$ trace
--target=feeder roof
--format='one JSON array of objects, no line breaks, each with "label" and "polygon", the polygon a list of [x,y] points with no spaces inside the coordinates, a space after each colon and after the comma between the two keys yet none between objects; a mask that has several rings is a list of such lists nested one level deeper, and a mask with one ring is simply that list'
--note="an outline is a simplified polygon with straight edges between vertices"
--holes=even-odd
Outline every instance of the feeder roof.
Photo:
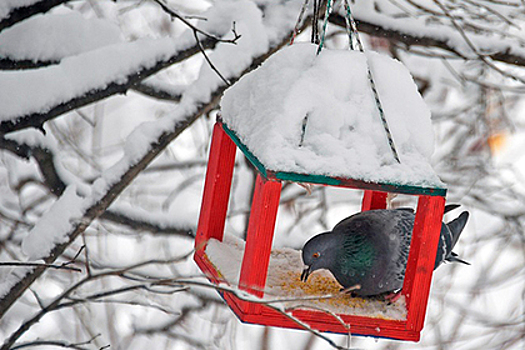
[{"label": "feeder roof", "polygon": [[[419,93],[409,71],[397,60],[372,52],[362,52],[346,50],[324,50],[316,56],[317,46],[309,44],[295,44],[279,51],[264,63],[261,67],[247,75],[225,92],[221,104],[221,115],[227,127],[247,149],[249,153],[269,171],[348,178],[367,182],[435,188],[445,188],[432,168],[428,161],[433,152],[434,142],[429,110]],[[367,75],[367,63],[371,69],[379,95],[401,162],[397,164],[389,146]]]}]

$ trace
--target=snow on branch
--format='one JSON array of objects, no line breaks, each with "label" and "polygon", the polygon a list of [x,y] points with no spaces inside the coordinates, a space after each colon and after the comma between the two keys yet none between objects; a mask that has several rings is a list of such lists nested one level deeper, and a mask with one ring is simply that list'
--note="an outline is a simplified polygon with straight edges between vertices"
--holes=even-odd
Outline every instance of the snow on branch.
[{"label": "snow on branch", "polygon": [[62,14],[54,14],[36,15],[0,33],[0,68],[5,69],[18,69],[39,68],[58,63],[66,57],[77,55],[107,46],[124,42],[121,30],[117,25],[106,19],[92,18],[87,18],[76,12]]},{"label": "snow on branch", "polygon": [[28,59],[20,59],[0,58],[0,70],[10,70],[31,69],[35,69],[45,67],[51,65],[58,64],[59,62],[54,60],[44,61],[40,61],[36,62],[32,60]]},{"label": "snow on branch", "polygon": [[176,102],[180,102],[184,88],[183,86],[174,87],[168,84],[163,84],[159,81],[150,81],[148,80],[137,83],[132,87],[134,90],[148,96],[161,100]]},{"label": "snow on branch", "polygon": [[100,218],[115,223],[129,227],[136,230],[140,230],[153,233],[156,235],[175,235],[187,238],[194,238],[196,228],[192,227],[189,225],[180,224],[178,225],[172,222],[174,220],[167,220],[164,218],[156,217],[151,213],[147,216],[140,217],[133,213],[116,209],[110,209],[103,213]]},{"label": "snow on branch", "polygon": [[[65,171],[57,160],[56,149],[50,145],[21,142],[18,140],[0,138],[0,149],[5,149],[22,158],[27,159],[31,158],[35,159],[44,178],[44,183],[51,193],[61,197],[67,186],[78,182],[65,175]],[[101,215],[101,219],[105,220],[134,229],[165,235],[176,235],[187,238],[193,238],[195,229],[190,223],[177,224],[161,215],[155,215],[149,212],[145,214],[129,208],[116,208],[107,210]]]},{"label": "snow on branch", "polygon": [[[431,25],[426,23],[424,17],[418,18],[403,17],[397,18],[375,11],[358,11],[359,8],[354,11],[358,30],[373,36],[384,37],[403,44],[408,47],[415,46],[442,49],[448,51],[461,58],[478,58],[478,54],[472,50],[459,32],[448,25]],[[519,35],[512,36],[507,34],[503,41],[501,35],[468,32],[468,36],[480,53],[493,60],[517,66],[525,66],[525,51],[522,40]],[[330,22],[345,28],[345,20],[342,14],[334,13],[330,18]]]},{"label": "snow on branch", "polygon": [[[181,103],[175,113],[167,118],[148,125],[142,125],[130,135],[125,149],[126,153],[123,158],[101,175],[90,188],[91,195],[77,201],[77,210],[71,210],[77,214],[81,211],[80,219],[75,220],[72,224],[57,235],[61,237],[42,259],[48,265],[64,252],[68,245],[86,229],[92,221],[101,216],[116,198],[146,166],[152,162],[168,145],[172,141],[199,117],[206,114],[215,107],[227,86],[210,70],[207,74],[202,73],[199,78],[182,98]],[[229,80],[234,83],[244,75],[257,67],[275,52],[288,43],[292,33],[292,28],[287,28],[280,37],[272,38],[271,44],[267,41],[259,42],[259,46],[247,47],[241,45],[221,44],[223,49],[213,53],[218,53],[217,57],[226,68],[228,64],[232,66],[227,71]],[[8,290],[3,290],[0,302],[0,319],[20,296],[45,270],[45,266],[38,266],[15,276],[9,275]],[[231,54],[226,47],[236,47],[238,60],[227,59]],[[259,33],[265,28],[261,26],[252,29]],[[250,45],[250,41],[245,42]]]},{"label": "snow on branch", "polygon": [[71,1],[69,0],[27,0],[23,1],[17,0],[4,0],[2,4],[0,4],[0,31],[39,13],[44,13],[56,6]]},{"label": "snow on branch", "polygon": [[[19,72],[15,76],[0,72],[0,80],[5,81],[0,88],[2,105],[12,107],[2,111],[0,126],[0,133],[6,133],[31,127],[42,128],[45,122],[72,110],[100,100],[118,93],[124,93],[136,83],[168,66],[186,59],[199,52],[199,47],[191,36],[184,40],[180,40],[174,45],[171,39],[145,40],[109,46],[74,57],[64,59],[59,65],[43,68],[36,71]],[[200,41],[207,50],[213,48],[218,42],[214,39],[208,38]],[[20,99],[24,99],[24,103],[12,103]],[[91,73],[87,77],[85,73],[86,69]],[[32,96],[32,100],[27,100],[26,96]],[[26,91],[29,87],[33,91]]]}]

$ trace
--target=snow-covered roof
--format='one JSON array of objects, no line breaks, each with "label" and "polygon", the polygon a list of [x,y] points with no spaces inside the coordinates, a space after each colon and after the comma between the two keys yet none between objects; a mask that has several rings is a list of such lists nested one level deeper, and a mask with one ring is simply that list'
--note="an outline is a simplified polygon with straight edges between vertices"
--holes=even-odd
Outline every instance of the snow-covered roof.
[{"label": "snow-covered roof", "polygon": [[[221,114],[224,122],[265,168],[272,171],[346,178],[373,182],[424,187],[444,187],[428,162],[435,146],[430,118],[430,113],[408,71],[398,60],[372,52],[361,52],[346,50],[324,50],[316,56],[317,46],[309,44],[295,44],[278,52],[259,68],[246,76],[225,92],[221,104]],[[385,133],[367,75],[367,64],[370,66],[401,163],[395,161]]]}]

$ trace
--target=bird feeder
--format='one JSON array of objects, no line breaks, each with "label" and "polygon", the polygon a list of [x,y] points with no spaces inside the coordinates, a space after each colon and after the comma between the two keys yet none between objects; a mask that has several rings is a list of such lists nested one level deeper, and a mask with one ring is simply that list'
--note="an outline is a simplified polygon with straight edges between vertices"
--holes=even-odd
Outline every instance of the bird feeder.
[{"label": "bird feeder", "polygon": [[[316,330],[338,333],[418,341],[423,327],[443,215],[446,190],[435,174],[425,171],[429,166],[418,162],[425,157],[411,156],[418,143],[411,139],[409,131],[392,128],[392,135],[405,140],[398,143],[402,163],[397,163],[388,152],[388,144],[380,124],[375,124],[378,115],[372,116],[365,129],[378,131],[379,136],[370,140],[370,145],[358,140],[364,147],[352,146],[352,140],[361,135],[362,110],[354,109],[369,106],[372,115],[374,100],[368,89],[366,71],[360,64],[369,64],[376,75],[377,90],[384,95],[385,114],[389,117],[389,106],[392,111],[392,122],[397,112],[401,121],[416,107],[418,117],[430,119],[408,71],[398,63],[392,63],[390,58],[374,57],[354,52],[315,55],[309,45],[294,45],[277,54],[260,68],[244,78],[226,93],[221,104],[222,114],[214,126],[195,245],[195,262],[213,283],[224,283],[223,275],[208,255],[206,248],[211,239],[223,241],[237,147],[258,171],[256,179],[239,279],[234,284],[255,297],[263,298],[265,289],[276,220],[283,181],[330,186],[363,191],[362,210],[385,209],[388,193],[416,196],[418,200],[415,221],[402,293],[406,307],[406,316],[395,320],[376,317],[337,313],[339,319],[321,310],[297,309],[290,312],[293,317]],[[298,323],[270,307],[241,298],[225,290],[221,295],[240,320],[248,323],[291,328],[302,328]],[[360,134],[347,134],[351,141],[339,140],[349,148],[343,156],[335,141],[333,150],[338,156],[361,157],[363,152],[373,152],[369,158],[380,157],[380,162],[370,160],[360,163],[351,159],[345,161],[356,164],[338,164],[336,157],[326,164],[322,163],[323,153],[332,143],[327,141],[333,116],[336,120],[339,112],[346,115],[352,111],[359,115],[338,121],[343,125],[352,124],[347,131]],[[306,96],[295,89],[307,88],[309,82],[299,80],[318,77],[316,69],[326,73],[325,68],[335,66],[350,75],[350,85],[363,95],[353,102],[347,98],[348,86],[345,79],[338,80],[339,71],[332,76],[324,77],[326,88],[335,88],[335,92],[324,91],[318,97]],[[385,69],[393,74],[400,85],[388,92],[389,81],[382,81],[377,73]],[[399,102],[399,86],[412,86],[401,92],[402,97],[412,96],[417,105],[398,104],[402,110],[391,107]],[[409,120],[405,124],[416,129],[413,134],[424,133],[420,126]],[[287,125],[298,130],[294,141],[286,133]],[[279,81],[278,87],[265,89],[261,84],[271,84],[272,79]],[[332,135],[337,139],[345,138],[338,128]],[[291,56],[297,72],[285,64]],[[327,101],[325,92],[341,100]],[[331,108],[330,115],[324,117],[322,111]],[[326,140],[322,147],[315,145],[321,140]],[[348,109],[338,109],[339,101]],[[274,144],[274,132],[280,141]],[[314,130],[316,126],[324,130],[318,132]],[[383,142],[376,150],[373,145]],[[279,124],[283,114],[287,117]],[[305,102],[290,101],[295,98]],[[310,74],[294,74],[300,71]],[[259,96],[262,102],[257,107]],[[255,121],[262,112],[259,122]],[[287,147],[294,149],[287,153]],[[340,90],[345,92],[337,97]],[[243,103],[251,105],[244,108]]]}]

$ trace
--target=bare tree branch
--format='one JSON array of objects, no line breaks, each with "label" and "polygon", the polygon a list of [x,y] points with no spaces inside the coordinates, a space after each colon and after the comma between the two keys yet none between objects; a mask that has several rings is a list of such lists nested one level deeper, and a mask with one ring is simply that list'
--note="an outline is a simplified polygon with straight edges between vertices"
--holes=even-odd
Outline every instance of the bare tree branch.
[{"label": "bare tree branch", "polygon": [[233,26],[232,32],[234,36],[232,39],[222,39],[215,36],[200,29],[192,24],[185,18],[172,9],[162,0],[152,0],[156,3],[168,14],[173,18],[176,18],[181,21],[194,32],[195,35],[200,34],[210,39],[213,39],[217,41],[228,43],[235,44],[241,36],[237,34]]},{"label": "bare tree branch", "polygon": [[21,262],[14,261],[10,262],[0,262],[0,267],[4,266],[9,267],[34,267],[39,266],[60,270],[60,269],[81,272],[82,270],[78,268],[66,266],[67,265],[60,265],[48,264],[32,262]]},{"label": "bare tree branch", "polygon": [[[0,350],[9,350],[20,337],[30,328],[44,317],[49,312],[68,307],[85,301],[89,299],[80,299],[69,302],[63,302],[63,300],[68,298],[72,293],[76,291],[84,285],[96,280],[99,280],[109,276],[118,276],[138,268],[153,264],[168,264],[178,262],[187,258],[187,254],[183,256],[167,260],[150,260],[135,264],[126,268],[101,272],[93,274],[89,274],[72,285],[63,292],[31,318],[26,321],[14,332],[11,335],[3,344]],[[137,289],[145,288],[145,285],[136,285],[125,288],[120,288],[116,290],[96,294],[90,297],[96,299],[106,296],[113,295]]]},{"label": "bare tree branch", "polygon": [[87,341],[89,342],[71,343],[66,341],[54,340],[56,341],[51,340],[45,341],[47,340],[36,340],[34,341],[22,343],[11,348],[10,350],[14,350],[32,347],[39,346],[47,346],[67,348],[71,349],[80,350],[87,350],[89,349],[81,345],[87,345],[94,340]]}]

